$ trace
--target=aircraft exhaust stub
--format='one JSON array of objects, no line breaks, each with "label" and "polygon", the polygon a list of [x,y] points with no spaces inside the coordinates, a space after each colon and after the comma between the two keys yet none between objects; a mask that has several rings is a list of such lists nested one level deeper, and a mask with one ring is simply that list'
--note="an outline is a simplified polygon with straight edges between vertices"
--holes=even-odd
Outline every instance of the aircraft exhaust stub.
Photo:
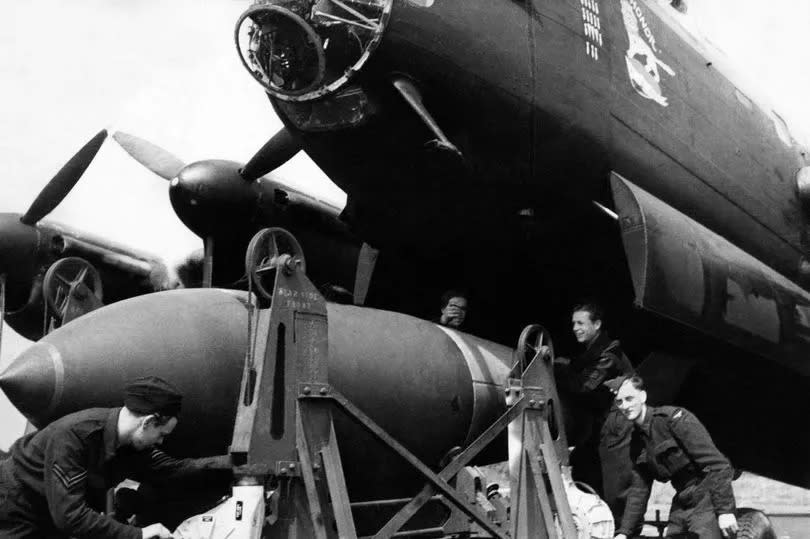
[{"label": "aircraft exhaust stub", "polygon": [[241,15],[236,25],[235,40],[243,65],[270,95],[286,101],[310,101],[332,93],[345,85],[366,62],[380,41],[390,14],[393,0],[320,0],[313,2],[309,0],[259,0]]}]

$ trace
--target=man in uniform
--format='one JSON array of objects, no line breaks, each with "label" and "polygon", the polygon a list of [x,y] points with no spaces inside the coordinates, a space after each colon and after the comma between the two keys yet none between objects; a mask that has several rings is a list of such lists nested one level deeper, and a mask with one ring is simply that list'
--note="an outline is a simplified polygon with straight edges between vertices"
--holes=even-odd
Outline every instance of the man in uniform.
[{"label": "man in uniform", "polygon": [[440,325],[456,329],[461,329],[464,324],[466,317],[468,305],[468,299],[466,293],[458,290],[448,290],[442,295],[441,302],[441,313],[437,321]]},{"label": "man in uniform", "polygon": [[732,488],[733,470],[729,462],[716,447],[706,429],[695,416],[683,408],[670,406],[654,407],[646,405],[647,396],[643,380],[636,375],[621,382],[615,401],[624,418],[633,424],[630,446],[633,467],[632,483],[616,537],[622,539],[632,535],[641,527],[653,481],[671,481],[676,493],[672,501],[667,532],[667,536],[690,532],[703,539],[709,538],[732,537],[736,534],[735,502]]},{"label": "man in uniform", "polygon": [[610,382],[634,372],[633,367],[623,352],[619,340],[612,340],[603,326],[603,308],[595,302],[586,302],[576,305],[572,310],[572,330],[577,341],[584,346],[583,351],[572,360],[562,357],[555,358],[555,378],[562,397],[569,406],[576,409],[577,424],[583,428],[571,441],[577,446],[571,457],[574,478],[585,482],[599,491],[615,512],[622,489],[622,475],[626,476],[625,482],[629,482],[629,469],[622,471],[621,463],[627,460],[614,458],[602,443],[602,429],[613,405],[615,389]]},{"label": "man in uniform", "polygon": [[224,456],[202,459],[175,459],[154,448],[175,429],[181,405],[181,395],[171,384],[157,377],[144,377],[129,383],[125,389],[124,408],[93,408],[70,414],[53,422],[41,430],[24,436],[11,447],[9,459],[0,462],[0,536],[6,539],[63,537],[141,539],[170,538],[172,534],[161,524],[152,524],[143,529],[122,523],[100,512],[105,504],[107,490],[125,478],[148,479],[156,474],[174,477],[196,474],[207,469],[230,468],[230,457]]}]

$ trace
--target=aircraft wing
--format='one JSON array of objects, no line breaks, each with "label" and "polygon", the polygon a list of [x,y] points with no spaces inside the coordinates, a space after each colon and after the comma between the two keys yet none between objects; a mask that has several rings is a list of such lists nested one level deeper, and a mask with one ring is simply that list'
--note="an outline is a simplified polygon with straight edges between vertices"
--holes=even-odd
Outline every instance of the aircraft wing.
[{"label": "aircraft wing", "polygon": [[156,256],[127,247],[106,239],[53,222],[37,223],[38,238],[38,263],[15,276],[8,284],[5,321],[22,336],[32,340],[38,340],[51,328],[78,317],[101,306],[142,294],[174,287],[176,282],[163,261]]},{"label": "aircraft wing", "polygon": [[[44,225],[60,234],[64,239],[65,256],[78,256],[84,258],[94,264],[100,270],[107,272],[113,270],[128,275],[131,279],[154,280],[153,285],[156,290],[172,287],[167,266],[160,258],[152,254],[119,244],[108,239],[71,228],[65,225],[45,221]],[[116,291],[110,290],[111,297],[117,297]]]}]

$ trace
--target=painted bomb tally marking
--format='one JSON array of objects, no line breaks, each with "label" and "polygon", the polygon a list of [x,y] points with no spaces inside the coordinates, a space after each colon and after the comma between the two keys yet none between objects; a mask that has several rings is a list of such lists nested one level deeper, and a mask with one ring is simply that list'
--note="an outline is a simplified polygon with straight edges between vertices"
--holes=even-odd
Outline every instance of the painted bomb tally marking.
[{"label": "painted bomb tally marking", "polygon": [[649,27],[645,14],[636,0],[620,0],[622,16],[628,38],[628,47],[625,57],[631,85],[638,94],[657,103],[662,106],[668,106],[668,99],[663,95],[659,67],[671,76],[675,76],[675,71],[657,57],[658,52],[654,35]]},{"label": "painted bomb tally marking", "polygon": [[586,54],[595,60],[599,60],[599,49],[602,45],[603,41],[602,36],[598,0],[580,0],[582,11],[584,37],[585,35]]}]

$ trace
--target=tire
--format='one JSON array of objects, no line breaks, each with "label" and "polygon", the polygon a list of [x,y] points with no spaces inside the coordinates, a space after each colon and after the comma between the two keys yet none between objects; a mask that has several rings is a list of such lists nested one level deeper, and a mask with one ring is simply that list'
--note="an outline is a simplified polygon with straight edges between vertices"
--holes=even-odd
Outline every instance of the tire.
[{"label": "tire", "polygon": [[749,508],[739,508],[736,513],[738,526],[737,539],[778,539],[770,521],[764,513],[758,510]]}]

